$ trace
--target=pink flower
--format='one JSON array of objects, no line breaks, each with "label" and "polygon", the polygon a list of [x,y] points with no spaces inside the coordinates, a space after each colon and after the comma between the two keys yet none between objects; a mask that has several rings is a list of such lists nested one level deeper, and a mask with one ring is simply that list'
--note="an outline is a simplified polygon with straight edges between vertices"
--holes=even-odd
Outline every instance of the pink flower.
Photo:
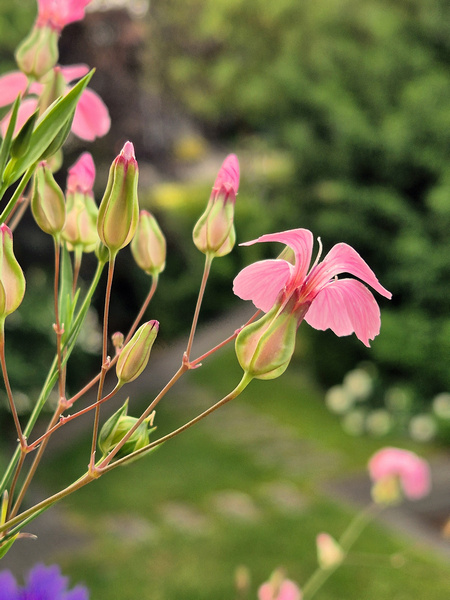
[{"label": "pink flower", "polygon": [[302,596],[301,590],[299,588],[294,582],[288,579],[284,579],[281,583],[275,585],[272,580],[261,585],[258,591],[258,600],[301,600]]},{"label": "pink flower", "polygon": [[36,27],[43,27],[47,26],[59,32],[69,23],[83,19],[85,15],[85,7],[89,4],[91,0],[37,0],[38,4],[38,14],[36,22]]},{"label": "pink flower", "polygon": [[382,449],[373,455],[369,462],[369,473],[372,480],[375,484],[392,481],[393,479],[398,480],[406,497],[412,500],[419,499],[425,496],[429,493],[431,486],[431,480],[429,466],[427,462],[412,452],[405,450],[392,447],[387,447]]},{"label": "pink flower", "polygon": [[391,293],[382,286],[371,269],[356,251],[350,246],[344,243],[336,244],[319,264],[320,252],[310,269],[313,245],[313,234],[307,229],[295,229],[277,233],[265,235],[241,245],[251,245],[258,242],[279,242],[285,244],[295,253],[295,264],[283,259],[265,260],[257,262],[243,269],[234,280],[233,292],[244,300],[252,300],[256,307],[267,313],[276,303],[282,309],[290,299],[294,299],[292,312],[302,314],[306,311],[305,320],[313,327],[320,330],[331,329],[337,336],[344,336],[353,333],[367,346],[380,331],[380,311],[374,297],[367,287],[357,280],[349,278],[336,278],[344,272],[356,276],[387,298],[391,299]]},{"label": "pink flower", "polygon": [[69,168],[66,187],[68,193],[80,192],[84,194],[92,194],[93,187],[96,173],[95,166],[92,156],[89,152],[84,152],[74,164]]},{"label": "pink flower", "polygon": [[[106,134],[110,127],[110,116],[106,106],[98,95],[90,89],[86,88],[79,99],[72,124],[72,132],[78,137],[87,141],[91,141]],[[0,106],[6,106],[12,102],[19,93],[23,94],[27,91],[28,79],[22,72],[12,72],[0,77]],[[42,83],[34,82],[28,91],[30,95],[22,101],[18,112],[15,134],[17,133],[29,117],[35,111],[39,104],[39,97],[45,88]],[[87,74],[89,70],[88,65],[73,65],[64,67],[55,67],[55,73],[60,73],[67,85],[64,93],[68,93],[71,88],[69,84]],[[1,121],[0,128],[3,137],[9,124],[10,115],[8,115]]]}]

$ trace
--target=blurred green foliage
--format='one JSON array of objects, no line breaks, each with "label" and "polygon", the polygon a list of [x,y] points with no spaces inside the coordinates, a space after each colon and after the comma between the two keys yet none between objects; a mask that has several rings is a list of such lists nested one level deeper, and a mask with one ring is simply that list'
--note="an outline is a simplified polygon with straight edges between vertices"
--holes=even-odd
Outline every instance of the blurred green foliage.
[{"label": "blurred green foliage", "polygon": [[[185,110],[198,120],[209,137],[226,136],[234,142],[242,135],[262,136],[272,147],[288,151],[296,167],[294,176],[278,187],[272,213],[272,229],[305,225],[322,238],[326,251],[338,240],[353,244],[395,296],[390,304],[382,300],[382,334],[374,341],[371,355],[393,379],[409,380],[422,400],[450,387],[450,260],[450,70],[450,4],[444,0],[346,0],[280,0],[273,4],[262,0],[152,0],[147,75],[163,94],[171,94]],[[332,383],[362,355],[357,340],[341,340],[321,332],[314,336],[312,358],[324,383]]]}]

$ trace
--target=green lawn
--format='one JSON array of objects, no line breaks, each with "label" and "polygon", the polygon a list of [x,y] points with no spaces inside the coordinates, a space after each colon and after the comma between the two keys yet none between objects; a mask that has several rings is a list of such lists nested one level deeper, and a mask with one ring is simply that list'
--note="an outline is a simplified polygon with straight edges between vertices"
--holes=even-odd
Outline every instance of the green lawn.
[{"label": "green lawn", "polygon": [[[252,574],[251,598],[256,598],[256,589],[276,567],[283,566],[291,578],[303,584],[316,567],[314,540],[319,531],[326,531],[338,538],[352,518],[352,511],[323,493],[323,481],[362,471],[371,453],[381,445],[378,441],[348,437],[321,403],[321,392],[296,365],[292,365],[285,376],[272,382],[253,382],[241,398],[144,459],[113,472],[69,498],[63,503],[74,526],[91,540],[82,551],[55,557],[73,581],[83,581],[90,587],[92,600],[201,600],[234,599],[233,576],[238,565],[246,565]],[[448,571],[437,557],[418,551],[407,550],[405,564],[399,569],[391,565],[391,555],[404,551],[409,543],[373,524],[355,546],[345,564],[333,575],[315,597],[319,600],[441,600],[450,597]],[[173,390],[159,408],[156,420],[160,433],[170,430],[227,392],[241,377],[233,353],[226,353],[220,359],[186,376],[189,383]],[[53,460],[53,470],[46,469],[46,483],[50,489],[79,475],[87,463],[88,439]]]}]

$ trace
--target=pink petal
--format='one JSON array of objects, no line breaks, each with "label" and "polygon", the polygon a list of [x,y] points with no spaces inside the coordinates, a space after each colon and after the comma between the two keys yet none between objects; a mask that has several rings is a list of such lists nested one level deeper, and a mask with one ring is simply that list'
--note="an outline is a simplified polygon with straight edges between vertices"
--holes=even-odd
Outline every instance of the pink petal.
[{"label": "pink petal", "polygon": [[239,187],[239,181],[240,175],[238,157],[234,154],[230,154],[225,159],[219,171],[212,190],[219,191],[222,186],[233,189],[236,195]]},{"label": "pink petal", "polygon": [[66,83],[70,83],[75,80],[81,78],[88,73],[90,69],[88,65],[84,64],[80,64],[76,65],[63,66],[59,67],[64,78]]},{"label": "pink petal", "polygon": [[380,330],[380,311],[373,295],[361,282],[351,279],[339,279],[322,288],[313,300],[309,309],[304,319],[313,327],[320,330],[325,330],[329,328],[338,336],[345,336],[354,333],[366,346],[370,346],[369,340],[373,340]]},{"label": "pink petal", "polygon": [[67,191],[71,192],[80,191],[83,193],[88,193],[92,191],[96,173],[95,166],[92,156],[89,152],[84,152],[68,171],[67,186]]},{"label": "pink petal", "polygon": [[68,24],[75,21],[83,19],[85,14],[84,9],[91,0],[38,0],[38,14],[37,25],[40,27],[47,25],[60,31]]},{"label": "pink petal", "polygon": [[82,139],[92,141],[97,137],[101,137],[109,131],[110,125],[110,116],[107,108],[98,94],[88,88],[84,90],[81,96],[76,109],[72,127],[73,133]]},{"label": "pink petal", "polygon": [[287,284],[291,278],[291,271],[293,268],[287,261],[281,260],[264,260],[252,264],[244,268],[235,278],[233,284],[233,290],[235,294],[244,300],[251,300],[257,308],[267,312],[272,308],[280,292]]},{"label": "pink petal", "polygon": [[26,90],[28,85],[28,79],[26,75],[19,71],[15,71],[6,74],[0,77],[0,107],[9,105],[14,102],[19,93],[23,94]]},{"label": "pink petal", "polygon": [[[16,126],[15,124],[14,135],[15,135],[19,132],[21,128],[36,109],[38,104],[37,99],[33,98],[29,98],[21,102],[17,115]],[[0,126],[0,130],[3,137],[5,136],[10,120],[12,114],[8,114],[1,122]]]},{"label": "pink petal", "polygon": [[313,245],[313,235],[309,230],[300,228],[277,233],[263,235],[256,239],[239,245],[246,246],[261,242],[279,242],[288,246],[294,251],[296,259],[292,282],[297,288],[301,285],[306,276],[311,260]]},{"label": "pink petal", "polygon": [[281,584],[277,595],[274,597],[274,587],[271,582],[267,582],[260,586],[258,590],[258,600],[301,600],[302,596],[300,589],[293,581],[286,579]]},{"label": "pink petal", "polygon": [[343,243],[339,243],[334,246],[326,256],[322,262],[313,269],[308,277],[308,287],[312,289],[318,290],[335,276],[344,273],[349,273],[359,278],[370,286],[382,295],[390,299],[393,295],[380,284],[374,273],[358,253],[350,245]]},{"label": "pink petal", "polygon": [[431,486],[431,478],[428,463],[412,452],[397,448],[387,447],[382,449],[373,455],[369,462],[369,471],[371,479],[376,482],[386,477],[397,476],[400,478],[401,484],[406,496],[411,499],[418,499],[424,497],[429,493]]}]

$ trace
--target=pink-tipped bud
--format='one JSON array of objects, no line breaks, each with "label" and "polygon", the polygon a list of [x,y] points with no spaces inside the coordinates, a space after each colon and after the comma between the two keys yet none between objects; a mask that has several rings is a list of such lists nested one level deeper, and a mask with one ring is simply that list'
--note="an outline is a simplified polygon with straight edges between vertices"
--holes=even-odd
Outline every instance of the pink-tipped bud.
[{"label": "pink-tipped bud", "polygon": [[234,214],[234,207],[239,184],[239,164],[236,155],[230,154],[224,161],[215,181],[207,207],[195,226],[193,232],[193,239],[196,246],[203,253],[218,257],[228,254],[232,249],[235,243]]},{"label": "pink-tipped bud", "polygon": [[120,385],[131,382],[139,376],[145,368],[149,360],[151,349],[156,338],[159,328],[159,322],[154,320],[143,324],[121,351],[116,367],[116,373]]},{"label": "pink-tipped bud", "polygon": [[111,338],[113,345],[116,349],[116,351],[122,349],[124,341],[124,334],[119,331],[112,334]]},{"label": "pink-tipped bud", "polygon": [[32,77],[39,80],[43,76],[55,66],[58,60],[59,55],[58,50],[58,33],[49,27],[42,27],[34,26],[31,32],[21,43],[17,49],[15,54],[16,60],[20,70],[28,76]]},{"label": "pink-tipped bud", "polygon": [[150,275],[156,276],[164,270],[166,257],[166,240],[155,218],[148,211],[142,210],[139,215],[139,223],[135,234],[131,243],[131,250],[134,258],[138,266],[145,272]]},{"label": "pink-tipped bud", "polygon": [[283,573],[281,570],[277,570],[271,575],[270,580],[259,587],[258,592],[258,600],[302,600],[302,592],[295,582],[289,579],[285,578]]},{"label": "pink-tipped bud", "polygon": [[66,220],[62,235],[63,239],[67,242],[69,250],[77,249],[82,252],[90,252],[94,250],[99,240],[97,230],[98,207],[95,203],[92,190],[95,178],[95,166],[91,155],[86,152],[80,156],[79,160],[69,169],[66,197],[67,197]]},{"label": "pink-tipped bud", "polygon": [[138,183],[138,166],[134,153],[134,148],[132,142],[126,142],[121,152],[112,163],[105,192],[99,208],[97,227],[98,234],[103,244],[114,254],[129,243],[133,237],[137,227],[139,213],[137,187]]},{"label": "pink-tipped bud", "polygon": [[316,538],[317,555],[320,568],[325,570],[335,568],[341,564],[344,558],[344,553],[341,547],[335,539],[327,533],[319,533]]},{"label": "pink-tipped bud", "polygon": [[38,226],[45,232],[53,236],[59,235],[64,226],[66,213],[65,212],[65,200],[62,190],[56,182],[50,169],[46,163],[42,162],[38,166],[35,172],[34,183],[31,205],[33,215]]},{"label": "pink-tipped bud", "polygon": [[4,223],[0,227],[1,242],[0,247],[0,319],[2,320],[17,309],[21,303],[23,299],[25,291],[25,279],[21,268],[15,257],[13,250],[13,238],[11,230]]}]

